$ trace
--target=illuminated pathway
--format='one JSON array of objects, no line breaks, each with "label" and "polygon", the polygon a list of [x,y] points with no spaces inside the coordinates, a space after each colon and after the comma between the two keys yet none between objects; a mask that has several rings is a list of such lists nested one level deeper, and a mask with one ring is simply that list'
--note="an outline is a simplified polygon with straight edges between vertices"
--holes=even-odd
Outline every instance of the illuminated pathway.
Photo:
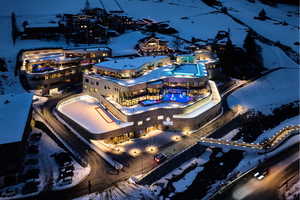
[{"label": "illuminated pathway", "polygon": [[262,151],[260,152],[270,151],[277,147],[277,145],[278,145],[291,135],[295,134],[299,134],[300,126],[300,125],[296,125],[292,126],[287,126],[280,130],[267,141],[263,143],[259,144],[260,143],[253,144],[255,143],[249,143],[233,141],[217,139],[209,138],[204,138],[204,137],[200,139],[200,144],[204,146],[211,146],[223,148],[227,148],[239,150],[250,151]]}]

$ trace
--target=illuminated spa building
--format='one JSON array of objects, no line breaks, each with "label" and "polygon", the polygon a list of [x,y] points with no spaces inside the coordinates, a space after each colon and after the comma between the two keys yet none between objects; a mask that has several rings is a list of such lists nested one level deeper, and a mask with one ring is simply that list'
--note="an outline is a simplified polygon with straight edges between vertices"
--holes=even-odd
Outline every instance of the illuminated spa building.
[{"label": "illuminated spa building", "polygon": [[[215,84],[213,81],[209,80],[208,69],[215,70],[218,66],[219,60],[214,58],[211,52],[200,52],[192,55],[180,55],[172,62],[168,56],[126,58],[117,60],[100,62],[94,65],[91,72],[83,74],[83,93],[81,97],[86,96],[94,97],[99,103],[100,113],[102,117],[115,122],[118,127],[103,131],[102,133],[89,130],[83,126],[81,132],[86,132],[84,136],[93,139],[104,140],[109,143],[116,143],[121,142],[130,138],[139,137],[148,133],[153,130],[164,130],[190,132],[201,127],[220,114],[221,110],[221,99]],[[59,114],[63,116],[63,112]]]}]

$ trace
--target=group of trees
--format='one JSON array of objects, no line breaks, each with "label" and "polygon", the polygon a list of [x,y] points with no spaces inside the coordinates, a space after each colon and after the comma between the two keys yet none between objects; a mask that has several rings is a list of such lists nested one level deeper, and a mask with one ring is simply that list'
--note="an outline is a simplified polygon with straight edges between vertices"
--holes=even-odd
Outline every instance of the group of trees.
[{"label": "group of trees", "polygon": [[220,58],[221,65],[226,74],[232,77],[243,79],[249,79],[259,75],[261,71],[266,70],[263,66],[262,49],[255,41],[252,30],[250,29],[244,41],[244,46],[243,44],[244,49],[236,48],[232,43],[232,42],[229,36],[225,46],[225,50],[218,53],[218,57]]}]

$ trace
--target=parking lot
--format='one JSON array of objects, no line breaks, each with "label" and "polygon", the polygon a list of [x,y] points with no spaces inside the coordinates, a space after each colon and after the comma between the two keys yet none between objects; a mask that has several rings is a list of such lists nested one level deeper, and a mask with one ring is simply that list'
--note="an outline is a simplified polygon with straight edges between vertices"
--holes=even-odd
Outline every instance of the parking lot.
[{"label": "parking lot", "polygon": [[75,161],[46,134],[34,126],[28,141],[28,146],[27,153],[25,157],[21,174],[19,178],[20,184],[10,186],[0,189],[1,198],[9,198],[9,199],[35,195],[39,192],[45,189],[54,190],[60,190],[77,184],[81,180],[88,175],[90,170],[89,167],[84,168]]}]

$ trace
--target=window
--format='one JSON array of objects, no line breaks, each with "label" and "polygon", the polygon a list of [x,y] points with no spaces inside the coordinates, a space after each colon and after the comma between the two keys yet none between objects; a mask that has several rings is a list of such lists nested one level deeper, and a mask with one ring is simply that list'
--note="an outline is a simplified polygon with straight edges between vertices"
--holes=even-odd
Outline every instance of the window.
[{"label": "window", "polygon": [[146,118],[146,121],[150,121],[152,119],[150,118]]},{"label": "window", "polygon": [[93,88],[89,88],[89,91],[92,92],[93,90]]},{"label": "window", "polygon": [[143,123],[143,121],[139,121],[138,124],[138,125],[142,125]]},{"label": "window", "polygon": [[88,84],[89,80],[90,79],[85,79],[85,83],[86,81]]},{"label": "window", "polygon": [[164,117],[162,116],[158,116],[158,120],[162,120]]},{"label": "window", "polygon": [[104,89],[106,89],[106,86],[104,86]]},{"label": "window", "polygon": [[96,82],[96,85],[99,85],[99,82]]},{"label": "window", "polygon": [[96,88],[94,88],[94,92],[96,92],[97,94],[98,90],[97,88]]},{"label": "window", "polygon": [[91,84],[94,85],[94,81],[91,81]]},{"label": "window", "polygon": [[87,89],[87,85],[84,85],[84,89]]}]

